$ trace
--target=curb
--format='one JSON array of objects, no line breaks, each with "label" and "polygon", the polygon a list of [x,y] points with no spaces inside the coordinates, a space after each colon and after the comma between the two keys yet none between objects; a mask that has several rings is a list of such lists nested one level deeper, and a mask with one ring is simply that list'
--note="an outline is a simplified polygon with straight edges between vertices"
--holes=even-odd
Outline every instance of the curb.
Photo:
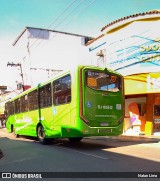
[{"label": "curb", "polygon": [[105,140],[110,139],[122,141],[138,141],[142,142],[140,141],[149,142],[160,142],[160,137],[156,137],[152,136],[153,137],[145,136],[139,136],[133,135],[135,136],[131,135],[122,135],[118,136],[97,136],[89,137],[85,137],[86,139]]},{"label": "curb", "polygon": [[3,153],[0,148],[0,159],[4,157]]},{"label": "curb", "polygon": [[160,141],[160,137],[152,136],[147,136],[143,135],[145,136],[142,136],[138,135],[140,136],[132,135],[121,135],[120,138],[123,139],[127,139],[125,140],[129,139],[127,140],[133,140],[146,141],[155,141],[159,142]]}]

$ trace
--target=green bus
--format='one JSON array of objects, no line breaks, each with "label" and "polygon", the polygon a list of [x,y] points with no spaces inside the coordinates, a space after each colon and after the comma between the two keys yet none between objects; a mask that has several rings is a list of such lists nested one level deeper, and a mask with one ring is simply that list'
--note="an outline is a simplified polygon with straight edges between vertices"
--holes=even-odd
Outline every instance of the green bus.
[{"label": "green bus", "polygon": [[6,123],[7,132],[12,132],[16,135],[21,135],[37,137],[39,141],[44,145],[54,138],[68,138],[71,142],[80,141],[83,137],[94,136],[110,136],[122,134],[124,118],[124,78],[119,74],[106,68],[103,68],[91,66],[79,66],[74,70],[60,73],[52,79],[38,85],[23,92],[14,98],[5,103]]}]

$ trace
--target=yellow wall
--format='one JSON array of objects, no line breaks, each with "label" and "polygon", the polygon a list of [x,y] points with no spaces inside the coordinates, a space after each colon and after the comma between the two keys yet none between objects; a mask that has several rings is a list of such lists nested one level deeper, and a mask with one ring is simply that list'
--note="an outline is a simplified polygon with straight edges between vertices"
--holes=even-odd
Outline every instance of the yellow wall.
[{"label": "yellow wall", "polygon": [[157,93],[160,92],[160,73],[151,73],[147,74],[139,74],[135,75],[127,76],[124,77],[125,83],[125,95],[143,94],[153,93]]}]

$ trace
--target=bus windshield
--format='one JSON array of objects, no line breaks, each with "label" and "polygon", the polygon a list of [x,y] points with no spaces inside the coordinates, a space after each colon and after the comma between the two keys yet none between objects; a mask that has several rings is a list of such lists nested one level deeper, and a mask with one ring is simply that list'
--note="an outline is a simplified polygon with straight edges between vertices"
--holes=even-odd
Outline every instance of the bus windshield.
[{"label": "bus windshield", "polygon": [[102,71],[87,70],[85,73],[85,75],[86,85],[90,88],[97,90],[108,91],[112,92],[116,92],[120,91],[121,85],[121,81],[120,77],[114,74],[108,73],[106,73]]}]

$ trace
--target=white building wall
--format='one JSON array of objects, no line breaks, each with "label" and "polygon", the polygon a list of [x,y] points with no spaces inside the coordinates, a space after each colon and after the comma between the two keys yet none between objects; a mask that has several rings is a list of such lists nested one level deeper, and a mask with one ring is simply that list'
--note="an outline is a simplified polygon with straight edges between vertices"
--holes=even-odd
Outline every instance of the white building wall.
[{"label": "white building wall", "polygon": [[90,44],[88,47],[89,48],[93,64],[96,65],[99,58],[97,55],[100,51],[105,51],[104,57],[106,65],[109,68],[117,71],[125,76],[135,74],[152,72],[156,72],[160,71],[160,36],[158,27],[160,27],[160,17],[158,14],[156,19],[152,18],[145,20],[132,21],[124,26],[120,27],[112,32],[104,32],[104,36]]},{"label": "white building wall", "polygon": [[[49,39],[28,38],[27,35],[27,30],[19,39],[15,45],[17,48],[22,49],[23,46],[24,53],[23,51],[24,55],[21,58],[21,62],[23,66],[24,78],[25,85],[26,84],[31,85],[33,86],[40,82],[45,81],[48,77],[48,72],[41,69],[63,70],[69,69],[81,64],[89,65],[90,63],[89,52],[87,47],[83,44],[82,44],[84,36],[79,36],[61,33],[54,32],[50,32],[50,34]],[[32,68],[37,68],[33,70],[29,69]]]}]

